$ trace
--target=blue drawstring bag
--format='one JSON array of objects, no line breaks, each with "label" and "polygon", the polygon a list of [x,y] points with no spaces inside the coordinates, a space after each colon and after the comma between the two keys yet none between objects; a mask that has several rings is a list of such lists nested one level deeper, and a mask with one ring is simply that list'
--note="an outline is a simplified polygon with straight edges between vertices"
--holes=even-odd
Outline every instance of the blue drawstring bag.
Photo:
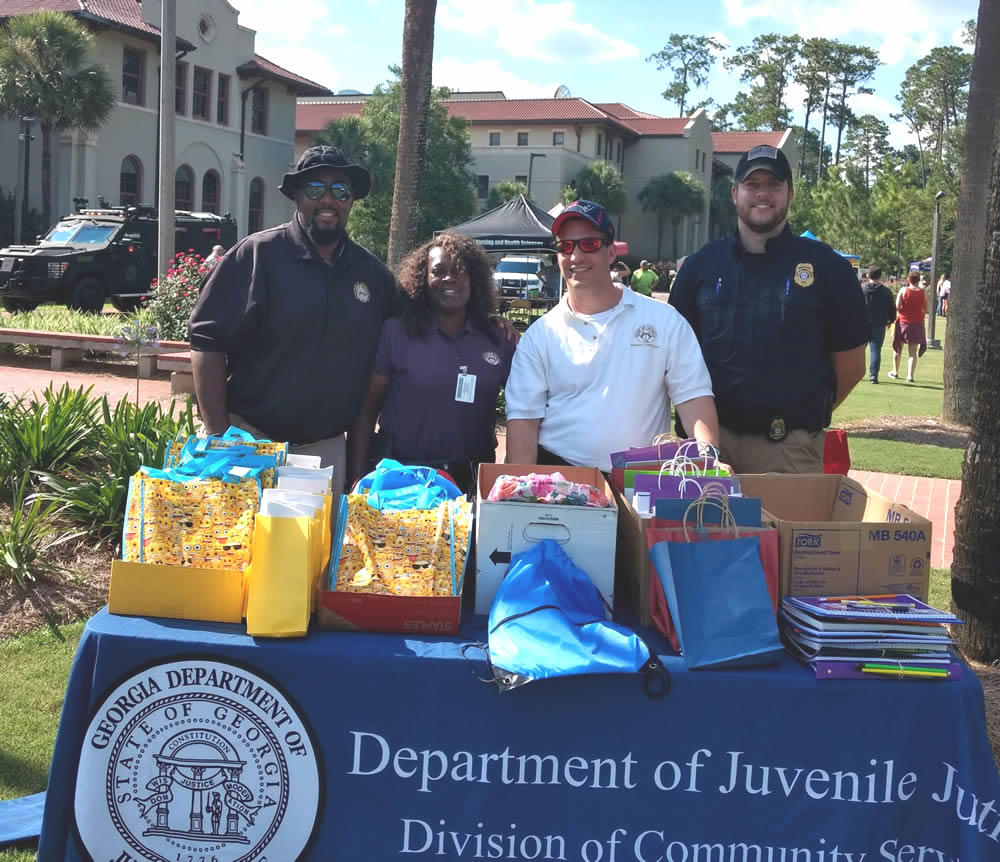
[{"label": "blue drawstring bag", "polygon": [[356,489],[358,493],[367,493],[368,504],[374,508],[385,510],[432,509],[449,500],[462,496],[462,491],[433,468],[420,466],[408,466],[391,459],[382,459],[373,471],[359,481]]},{"label": "blue drawstring bag", "polygon": [[568,675],[607,673],[643,673],[647,695],[663,696],[669,688],[669,677],[653,650],[634,632],[606,619],[605,606],[598,590],[585,572],[575,565],[559,544],[547,538],[514,558],[498,589],[489,616],[488,653],[494,680],[505,692],[535,680]]}]

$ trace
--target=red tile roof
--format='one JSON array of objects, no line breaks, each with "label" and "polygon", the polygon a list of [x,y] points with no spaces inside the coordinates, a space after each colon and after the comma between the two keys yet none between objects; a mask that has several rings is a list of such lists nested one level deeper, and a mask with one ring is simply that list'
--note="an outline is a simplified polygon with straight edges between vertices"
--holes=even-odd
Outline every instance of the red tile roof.
[{"label": "red tile roof", "polygon": [[639,118],[648,119],[663,119],[656,115],[648,113],[637,111],[621,103],[612,102],[614,103],[592,103],[599,109],[619,119],[635,119]]},{"label": "red tile roof", "polygon": [[757,145],[767,145],[779,147],[788,130],[781,130],[777,131],[745,132],[712,132],[713,148],[715,153],[742,153]]},{"label": "red tile roof", "polygon": [[689,118],[636,118],[619,120],[622,124],[638,134],[646,136],[682,136],[685,128],[689,122]]},{"label": "red tile roof", "polygon": [[[106,24],[159,40],[159,28],[144,21],[141,14],[141,0],[0,0],[0,18],[15,16],[41,10],[66,12],[85,21]],[[303,95],[327,95],[330,91],[310,80],[295,74],[255,54],[253,59],[240,67],[284,83]],[[178,46],[191,49],[195,46],[178,37]]]},{"label": "red tile roof", "polygon": [[334,121],[346,116],[361,115],[366,100],[359,99],[348,102],[298,102],[296,109],[296,133],[307,132],[316,132],[324,129],[329,122]]},{"label": "red tile roof", "polygon": [[589,121],[609,119],[608,115],[584,99],[576,98],[555,99],[554,98],[541,99],[465,100],[452,100],[448,102],[449,112],[453,115],[463,117],[471,122],[481,121],[496,122],[539,122],[585,120]]}]

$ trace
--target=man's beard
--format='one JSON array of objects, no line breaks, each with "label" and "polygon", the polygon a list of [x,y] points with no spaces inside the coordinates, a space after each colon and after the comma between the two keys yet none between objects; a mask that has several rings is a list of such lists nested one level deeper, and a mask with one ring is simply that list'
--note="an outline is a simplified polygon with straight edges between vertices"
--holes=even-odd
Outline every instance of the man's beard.
[{"label": "man's beard", "polygon": [[323,247],[338,244],[345,233],[344,226],[341,224],[328,228],[321,228],[316,225],[314,221],[310,221],[306,228],[306,233],[317,247]]}]

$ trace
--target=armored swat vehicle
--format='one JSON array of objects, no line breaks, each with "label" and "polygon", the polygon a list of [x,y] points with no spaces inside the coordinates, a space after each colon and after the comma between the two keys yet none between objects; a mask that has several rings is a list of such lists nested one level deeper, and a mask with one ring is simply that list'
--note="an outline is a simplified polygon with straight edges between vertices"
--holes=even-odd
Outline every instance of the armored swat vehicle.
[{"label": "armored swat vehicle", "polygon": [[[107,298],[120,311],[132,311],[150,292],[150,283],[157,274],[157,210],[148,206],[82,208],[61,220],[34,245],[14,245],[0,250],[0,302],[7,311],[30,310],[43,303],[65,303],[68,307],[88,312],[99,312]],[[236,222],[231,216],[208,213],[176,211],[176,251],[192,250],[205,257],[217,243],[229,249],[237,240]]]}]

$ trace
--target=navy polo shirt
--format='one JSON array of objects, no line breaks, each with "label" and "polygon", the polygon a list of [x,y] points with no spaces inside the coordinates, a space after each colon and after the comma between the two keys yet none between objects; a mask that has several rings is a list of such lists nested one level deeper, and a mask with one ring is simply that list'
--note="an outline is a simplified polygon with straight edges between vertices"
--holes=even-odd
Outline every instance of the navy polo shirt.
[{"label": "navy polo shirt", "polygon": [[729,411],[772,411],[775,415],[808,405],[837,389],[831,354],[855,348],[869,340],[864,299],[853,267],[828,245],[794,235],[786,223],[783,232],[767,241],[763,254],[748,253],[736,233],[708,244],[687,259],[677,274],[669,300],[691,324],[700,343],[710,375],[721,418]]},{"label": "navy polo shirt", "polygon": [[[380,427],[392,434],[393,457],[405,463],[464,461],[480,461],[496,450],[495,421],[496,399],[509,374],[515,346],[500,332],[495,340],[468,322],[456,338],[434,325],[424,338],[409,335],[402,320],[392,318],[383,327],[374,364],[375,374],[389,378],[390,382],[380,419]],[[455,400],[459,369],[463,366],[477,378],[473,404]]]},{"label": "navy polo shirt", "polygon": [[294,215],[288,224],[247,236],[213,267],[190,318],[189,335],[192,350],[226,353],[229,372],[227,389],[228,407],[276,440],[307,443],[341,434],[353,424],[365,394],[382,324],[397,309],[398,291],[393,274],[370,252],[345,237],[333,262],[322,259]]}]

